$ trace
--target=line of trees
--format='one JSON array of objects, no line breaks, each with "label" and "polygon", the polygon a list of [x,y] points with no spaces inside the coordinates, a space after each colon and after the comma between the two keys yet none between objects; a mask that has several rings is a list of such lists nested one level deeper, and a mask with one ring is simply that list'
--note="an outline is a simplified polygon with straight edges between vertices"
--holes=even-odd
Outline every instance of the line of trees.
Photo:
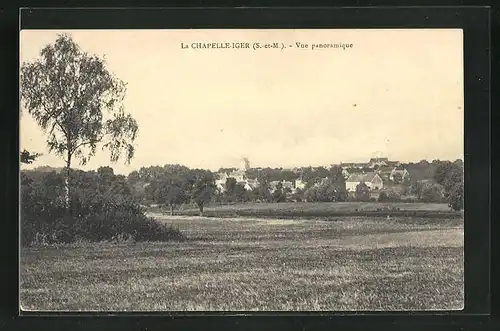
[{"label": "line of trees", "polygon": [[[215,181],[213,173],[208,170],[196,169],[190,169],[184,166],[178,165],[168,165],[164,167],[152,167],[156,172],[154,177],[148,174],[146,178],[150,180],[145,187],[144,194],[145,198],[153,201],[158,204],[168,206],[172,214],[177,207],[182,204],[192,202],[196,204],[199,209],[201,215],[203,215],[204,206],[213,199],[216,192]],[[138,174],[134,172],[129,175],[129,181],[139,180]]]},{"label": "line of trees", "polygon": [[[304,189],[293,190],[289,187],[283,185],[282,180],[292,181],[298,178],[298,174],[290,170],[266,168],[260,169],[250,169],[245,173],[248,179],[257,179],[258,183],[254,189],[247,190],[243,184],[230,177],[225,181],[223,190],[217,190],[214,184],[215,174],[207,170],[192,169],[179,165],[166,165],[162,166],[156,166],[144,167],[129,174],[128,180],[135,189],[137,198],[141,201],[149,201],[170,207],[171,214],[180,205],[193,201],[198,196],[191,190],[198,181],[193,178],[204,178],[206,190],[203,195],[205,199],[198,204],[201,213],[203,207],[207,202],[228,203],[253,201],[264,202],[309,201],[346,201],[347,197],[345,182],[341,169],[335,166],[329,169],[308,167],[304,173],[307,181]],[[272,190],[271,188],[272,181],[279,181]],[[203,176],[195,176],[203,173]],[[327,180],[322,176],[328,176]]]},{"label": "line of trees", "polygon": [[[312,202],[373,201],[370,190],[365,183],[361,183],[352,194],[346,191],[345,179],[339,166],[333,166],[329,169],[321,167],[315,168],[302,168],[303,172],[271,168],[249,169],[246,173],[248,178],[258,180],[259,185],[251,190],[246,190],[242,183],[237,183],[234,178],[228,178],[224,186],[223,192],[213,189],[213,196],[205,200],[218,203],[228,203],[254,201],[263,202],[308,201]],[[400,192],[389,189],[379,194],[378,201],[385,202],[412,201],[418,201],[430,203],[448,203],[451,209],[458,210],[463,209],[463,163],[458,160],[454,162],[446,161],[436,161],[432,163],[435,170],[430,180],[403,184],[404,189]],[[144,167],[131,173],[128,178],[133,183],[141,183],[137,188],[137,195],[139,199],[152,201],[170,206],[172,211],[181,204],[187,203],[192,200],[192,194],[188,193],[190,186],[185,184],[193,181],[189,179],[191,170],[185,167],[177,165],[167,165],[163,167],[159,166]],[[282,173],[288,176],[286,180],[292,180],[291,172],[295,176],[304,180],[306,188],[293,190],[279,182],[273,190],[270,189],[271,180],[283,180]],[[215,174],[210,174],[210,178],[214,178]],[[145,192],[140,193],[145,185]],[[235,169],[228,169],[229,172]]]}]

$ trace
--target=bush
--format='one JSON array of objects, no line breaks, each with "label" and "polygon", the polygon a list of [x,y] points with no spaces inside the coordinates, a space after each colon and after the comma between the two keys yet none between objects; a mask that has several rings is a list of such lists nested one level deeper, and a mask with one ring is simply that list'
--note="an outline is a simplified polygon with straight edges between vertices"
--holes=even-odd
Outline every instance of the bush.
[{"label": "bush", "polygon": [[401,201],[401,197],[400,194],[399,194],[395,192],[389,192],[388,196],[388,200],[386,201],[391,202],[399,202]]},{"label": "bush", "polygon": [[396,192],[390,191],[392,192],[385,193],[387,192],[381,192],[378,199],[379,202],[401,202],[402,200],[401,195]]},{"label": "bush", "polygon": [[54,172],[45,174],[29,173],[21,173],[21,245],[26,246],[37,244],[67,243],[81,240],[94,242],[99,241],[121,240],[150,241],[163,241],[182,238],[181,232],[166,226],[146,216],[145,209],[140,206],[129,193],[112,189],[102,189],[102,182],[100,189],[96,190],[95,180],[97,175],[91,172],[73,172],[71,194],[71,205],[67,211],[64,196],[64,181],[63,176]]},{"label": "bush", "polygon": [[388,201],[388,197],[387,193],[383,192],[381,192],[378,198],[378,201],[381,202],[386,202]]}]

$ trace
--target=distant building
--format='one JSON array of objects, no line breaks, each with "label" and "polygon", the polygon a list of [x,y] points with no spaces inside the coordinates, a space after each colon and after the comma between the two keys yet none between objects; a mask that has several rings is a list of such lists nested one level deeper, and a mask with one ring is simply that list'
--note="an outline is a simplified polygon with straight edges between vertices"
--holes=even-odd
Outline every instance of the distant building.
[{"label": "distant building", "polygon": [[392,170],[389,176],[389,179],[394,182],[400,182],[409,181],[410,179],[410,175],[406,168],[403,168],[400,166],[401,167],[397,167]]},{"label": "distant building", "polygon": [[247,191],[255,190],[254,189],[259,187],[260,185],[260,184],[257,179],[246,179],[243,185]]},{"label": "distant building", "polygon": [[373,172],[361,174],[354,174],[350,175],[346,182],[346,189],[351,192],[355,191],[357,186],[362,182],[366,184],[370,190],[379,190],[383,188],[383,181],[381,177],[377,173]]},{"label": "distant building", "polygon": [[293,183],[293,190],[291,190],[295,192],[298,189],[302,190],[306,187],[306,183],[300,179],[296,179]]},{"label": "distant building", "polygon": [[341,162],[340,166],[342,169],[355,168],[364,168],[369,167],[369,164],[367,163],[345,163]]},{"label": "distant building", "polygon": [[370,168],[374,168],[376,166],[386,166],[389,161],[388,158],[371,158],[368,164]]},{"label": "distant building", "polygon": [[346,169],[372,169],[384,167],[392,167],[392,168],[400,166],[400,162],[398,161],[389,161],[388,158],[384,157],[385,158],[380,157],[378,158],[372,158],[366,163],[345,163],[341,162],[340,166],[343,170]]},{"label": "distant building", "polygon": [[386,165],[387,166],[382,166],[378,168],[375,172],[385,181],[389,181],[391,180],[390,177],[395,168],[394,166],[390,166]]}]

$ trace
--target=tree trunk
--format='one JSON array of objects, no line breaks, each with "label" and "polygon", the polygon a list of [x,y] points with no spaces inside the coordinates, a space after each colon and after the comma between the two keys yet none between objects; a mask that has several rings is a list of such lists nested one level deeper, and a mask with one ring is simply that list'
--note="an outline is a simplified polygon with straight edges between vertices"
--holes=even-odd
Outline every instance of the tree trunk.
[{"label": "tree trunk", "polygon": [[170,205],[170,215],[173,216],[174,214],[174,206],[172,205]]},{"label": "tree trunk", "polygon": [[203,204],[199,204],[198,207],[199,205],[199,216],[202,217],[203,217],[203,206],[204,208]]},{"label": "tree trunk", "polygon": [[65,182],[65,198],[66,208],[69,213],[70,210],[70,174],[71,168],[70,170],[71,165],[71,161],[72,155],[68,152],[66,163],[65,172],[64,170]]}]

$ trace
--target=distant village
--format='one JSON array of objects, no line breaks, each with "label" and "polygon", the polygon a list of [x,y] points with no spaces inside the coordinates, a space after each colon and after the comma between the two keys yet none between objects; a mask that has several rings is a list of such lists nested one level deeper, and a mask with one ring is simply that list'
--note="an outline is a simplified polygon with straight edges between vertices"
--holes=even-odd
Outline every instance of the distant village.
[{"label": "distant village", "polygon": [[[333,166],[339,166],[345,179],[347,192],[354,192],[360,183],[366,184],[369,189],[373,191],[379,191],[388,186],[392,188],[395,184],[410,183],[410,174],[406,166],[397,161],[391,161],[386,158],[371,158],[367,163],[340,163],[340,165],[330,165]],[[247,173],[251,168],[248,159],[243,159],[240,167],[231,171],[218,171],[215,183],[219,191],[223,193],[225,190],[226,181],[230,178],[234,178],[237,184],[242,185],[246,190],[250,191],[259,187],[260,183],[256,178],[248,178]],[[293,168],[288,170],[290,170],[296,174],[298,178],[292,181],[285,180],[277,181],[277,180],[269,182],[269,188],[272,194],[280,183],[283,188],[289,189],[293,194],[298,190],[304,190],[307,184],[301,176],[301,168]],[[257,170],[262,170],[262,168],[253,168]],[[321,185],[320,181],[315,185]],[[327,175],[324,180],[328,179]]]},{"label": "distant village", "polygon": [[[332,164],[320,166],[303,166],[291,168],[252,167],[248,159],[242,157],[240,167],[222,168],[216,171],[204,169],[191,169],[183,165],[167,164],[163,166],[147,166],[131,172],[127,175],[116,175],[116,179],[128,186],[133,197],[145,205],[153,205],[160,200],[158,194],[172,194],[171,189],[175,187],[182,192],[193,176],[206,176],[214,190],[210,195],[214,203],[227,203],[253,201],[258,202],[297,202],[302,201],[313,202],[336,201],[368,201],[443,202],[451,194],[455,184],[463,183],[463,161],[459,159],[452,161],[439,160],[411,162],[404,163],[383,157],[372,157],[365,162]],[[36,172],[58,172],[62,169],[43,166],[32,170]],[[113,174],[113,169],[108,166],[97,168],[98,173],[108,172]],[[459,173],[455,173],[455,169],[461,169]]]}]

